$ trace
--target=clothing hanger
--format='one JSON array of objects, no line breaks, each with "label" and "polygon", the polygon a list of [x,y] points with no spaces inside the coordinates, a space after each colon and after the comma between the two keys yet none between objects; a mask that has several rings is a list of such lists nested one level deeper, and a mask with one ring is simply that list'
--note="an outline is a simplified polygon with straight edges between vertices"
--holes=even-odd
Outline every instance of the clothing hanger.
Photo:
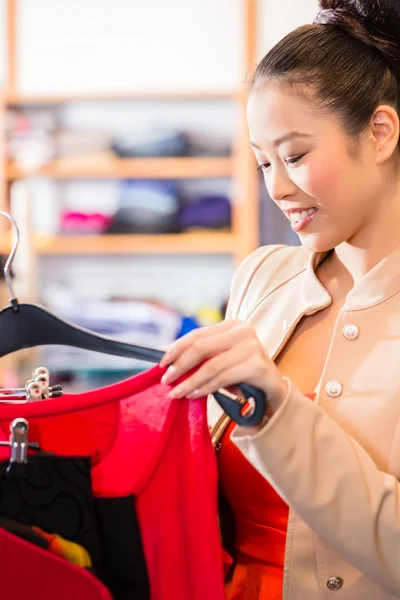
[{"label": "clothing hanger", "polygon": [[[18,225],[12,216],[6,212],[0,211],[0,215],[8,219],[12,224],[15,234],[15,241],[4,268],[4,276],[11,296],[10,305],[0,311],[0,357],[22,349],[46,345],[55,345],[70,346],[92,351],[129,358],[133,358],[154,363],[159,363],[164,353],[162,351],[120,341],[94,333],[60,318],[38,305],[25,303],[20,304],[15,296],[10,275],[10,270],[18,248],[20,237]],[[267,399],[262,391],[247,384],[240,382],[238,386],[247,399],[253,398],[252,413],[242,414],[242,406],[237,397],[224,390],[215,392],[214,397],[228,416],[237,423],[244,426],[253,426],[259,424],[265,415]]]}]

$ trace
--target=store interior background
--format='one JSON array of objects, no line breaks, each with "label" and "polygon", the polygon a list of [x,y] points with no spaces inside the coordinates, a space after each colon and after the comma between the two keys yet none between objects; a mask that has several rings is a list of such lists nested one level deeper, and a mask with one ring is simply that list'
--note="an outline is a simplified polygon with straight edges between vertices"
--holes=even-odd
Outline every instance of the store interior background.
[{"label": "store interior background", "polygon": [[[20,226],[21,241],[14,267],[14,283],[19,300],[38,302],[70,321],[108,335],[152,347],[165,348],[176,337],[195,326],[209,324],[222,318],[234,269],[247,254],[261,244],[278,243],[298,244],[298,239],[267,196],[248,143],[245,121],[246,76],[272,45],[293,28],[312,21],[317,11],[317,0],[68,0],[0,0],[0,117],[3,132],[0,142],[0,210],[11,211]],[[59,347],[19,352],[0,360],[0,385],[23,385],[33,367],[44,365],[51,371],[51,382],[62,382],[67,389],[81,390],[112,382],[149,366],[130,360]],[[12,244],[7,220],[0,217],[0,251],[4,261]],[[3,282],[1,297],[2,308],[8,305],[9,294]]]}]

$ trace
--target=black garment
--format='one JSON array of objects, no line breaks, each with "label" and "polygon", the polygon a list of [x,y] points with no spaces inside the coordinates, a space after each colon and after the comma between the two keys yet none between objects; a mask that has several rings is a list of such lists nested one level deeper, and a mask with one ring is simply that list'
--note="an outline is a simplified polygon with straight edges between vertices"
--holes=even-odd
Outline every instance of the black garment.
[{"label": "black garment", "polygon": [[88,552],[91,558],[94,571],[109,588],[115,600],[148,600],[150,596],[148,578],[138,522],[135,510],[133,495],[120,498],[93,498],[91,487],[90,459],[86,457],[66,457],[42,453],[34,456],[29,456],[27,465],[18,465],[17,469],[7,472],[8,461],[0,463],[0,516],[28,526],[36,526],[49,533],[55,533],[68,540],[83,546]]},{"label": "black garment", "polygon": [[111,591],[115,600],[123,600],[127,599],[138,600],[148,600],[150,596],[149,583],[145,559],[141,541],[141,536],[134,506],[134,499],[132,495],[119,498],[96,498],[95,503],[101,541],[102,557],[102,563],[104,567],[104,583]]},{"label": "black garment", "polygon": [[0,515],[7,518],[29,526],[36,526],[48,533],[55,533],[84,547],[90,555],[95,572],[102,578],[100,539],[96,519],[94,503],[91,490],[90,459],[77,457],[62,457],[46,454],[41,454],[34,456],[30,456],[27,465],[19,465],[15,475],[7,473],[8,462],[0,463]]}]

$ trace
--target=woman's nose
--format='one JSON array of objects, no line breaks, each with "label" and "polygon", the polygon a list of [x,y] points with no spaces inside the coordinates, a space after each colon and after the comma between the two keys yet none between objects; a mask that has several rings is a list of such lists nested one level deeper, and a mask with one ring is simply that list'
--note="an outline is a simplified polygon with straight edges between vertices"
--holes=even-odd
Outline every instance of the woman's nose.
[{"label": "woman's nose", "polygon": [[272,200],[276,201],[280,201],[295,194],[296,190],[296,186],[287,175],[287,174],[280,169],[273,169],[269,175],[265,180],[267,189],[270,196]]}]

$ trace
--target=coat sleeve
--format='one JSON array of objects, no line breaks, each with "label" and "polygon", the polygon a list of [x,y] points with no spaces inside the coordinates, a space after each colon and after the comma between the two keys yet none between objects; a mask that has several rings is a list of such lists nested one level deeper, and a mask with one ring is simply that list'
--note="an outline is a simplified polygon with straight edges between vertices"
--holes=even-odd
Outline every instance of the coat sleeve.
[{"label": "coat sleeve", "polygon": [[400,484],[394,476],[380,471],[368,453],[325,412],[289,383],[288,395],[278,410],[264,427],[253,435],[249,435],[244,428],[236,427],[232,434],[232,440],[248,460],[275,489],[294,511],[335,551],[365,574],[370,579],[374,580],[396,596],[400,598]]}]

